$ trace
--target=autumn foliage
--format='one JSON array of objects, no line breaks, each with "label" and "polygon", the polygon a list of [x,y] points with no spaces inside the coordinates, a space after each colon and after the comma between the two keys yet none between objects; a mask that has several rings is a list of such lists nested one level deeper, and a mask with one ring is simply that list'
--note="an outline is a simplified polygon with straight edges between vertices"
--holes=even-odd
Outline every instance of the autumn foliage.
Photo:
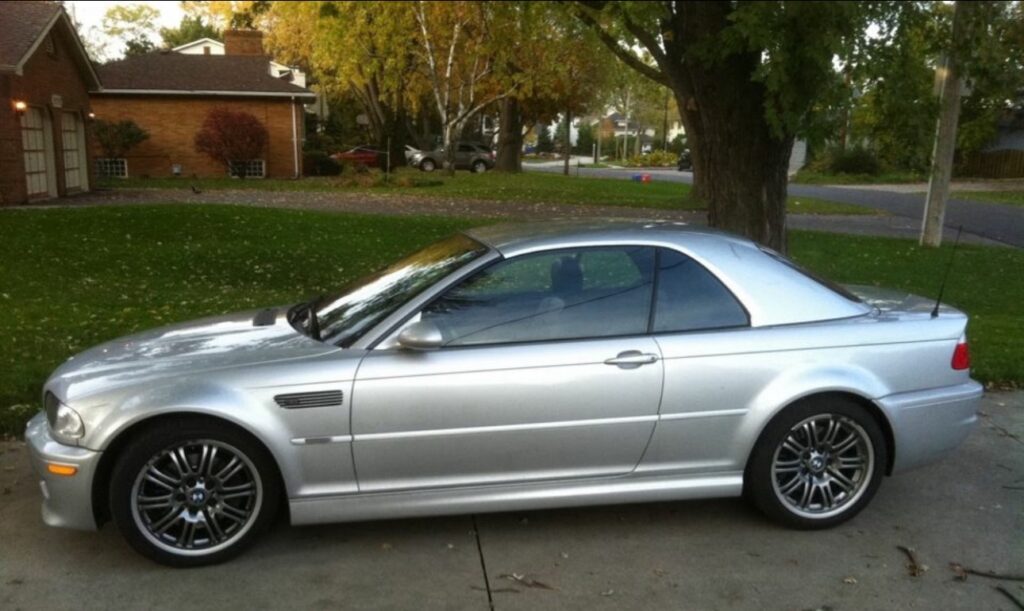
[{"label": "autumn foliage", "polygon": [[201,128],[195,135],[194,144],[197,151],[201,152],[222,163],[230,170],[232,163],[260,159],[266,149],[269,137],[266,127],[252,114],[242,111],[235,111],[221,106],[210,110],[205,119]]}]

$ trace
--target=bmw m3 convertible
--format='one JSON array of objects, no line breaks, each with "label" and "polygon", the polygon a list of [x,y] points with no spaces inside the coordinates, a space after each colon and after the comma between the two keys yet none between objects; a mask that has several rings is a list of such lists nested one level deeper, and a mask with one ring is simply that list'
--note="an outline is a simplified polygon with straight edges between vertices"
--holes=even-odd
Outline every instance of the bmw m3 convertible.
[{"label": "bmw m3 convertible", "polygon": [[173,325],[108,342],[68,359],[44,385],[44,410],[28,424],[26,436],[43,495],[42,520],[55,526],[94,530],[111,518],[131,545],[148,558],[177,567],[224,561],[253,540],[285,505],[294,524],[744,495],[772,519],[797,528],[826,528],[851,518],[867,505],[885,476],[929,462],[958,446],[972,429],[982,388],[970,378],[965,314],[914,296],[876,288],[834,285],[750,240],[677,223],[626,221],[564,222],[479,228],[440,241],[358,282],[307,302]]}]

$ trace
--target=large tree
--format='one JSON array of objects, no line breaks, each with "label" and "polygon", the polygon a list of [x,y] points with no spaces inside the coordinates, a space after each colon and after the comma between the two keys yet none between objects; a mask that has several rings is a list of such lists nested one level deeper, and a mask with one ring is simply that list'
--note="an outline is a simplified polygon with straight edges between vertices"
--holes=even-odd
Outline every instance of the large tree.
[{"label": "large tree", "polygon": [[498,48],[503,34],[496,26],[493,7],[488,4],[458,0],[447,2],[416,2],[413,9],[418,31],[416,37],[419,72],[430,93],[440,123],[442,140],[446,153],[445,167],[449,174],[454,174],[455,148],[468,122],[484,109],[512,94],[519,85],[518,79],[501,79]]},{"label": "large tree", "polygon": [[221,40],[221,31],[209,23],[200,15],[184,15],[178,26],[160,28],[160,35],[165,47],[172,48],[191,42],[205,38],[216,40]]},{"label": "large tree", "polygon": [[[835,78],[834,56],[855,37],[862,35],[868,15],[866,5],[850,2],[703,2],[662,1],[658,2],[577,2],[578,17],[595,31],[610,50],[635,71],[672,89],[692,153],[695,196],[707,202],[710,225],[739,233],[777,249],[785,249],[785,207],[788,164],[794,138],[800,132],[819,96]],[[641,49],[653,60],[648,64],[635,50]]]},{"label": "large tree", "polygon": [[415,81],[413,54],[417,33],[409,2],[274,2],[263,15],[263,25],[268,31],[267,46],[281,60],[311,68],[318,81],[318,87],[327,94],[336,97],[353,95],[363,109],[362,115],[376,145],[381,151],[390,146],[392,165],[405,165],[404,149],[408,134],[406,120],[407,110],[416,106],[421,89]]}]

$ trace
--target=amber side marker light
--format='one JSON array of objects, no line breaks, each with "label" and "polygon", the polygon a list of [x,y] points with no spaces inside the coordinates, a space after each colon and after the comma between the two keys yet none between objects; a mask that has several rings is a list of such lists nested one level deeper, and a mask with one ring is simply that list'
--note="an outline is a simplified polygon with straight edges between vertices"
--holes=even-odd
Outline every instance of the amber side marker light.
[{"label": "amber side marker light", "polygon": [[53,464],[47,463],[47,469],[49,473],[62,476],[74,476],[77,472],[77,467],[67,465]]}]

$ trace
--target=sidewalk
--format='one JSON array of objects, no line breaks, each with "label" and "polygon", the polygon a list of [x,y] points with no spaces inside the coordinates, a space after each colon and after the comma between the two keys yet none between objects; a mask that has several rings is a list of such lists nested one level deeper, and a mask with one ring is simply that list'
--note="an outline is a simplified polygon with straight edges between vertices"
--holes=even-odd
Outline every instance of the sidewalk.
[{"label": "sidewalk", "polygon": [[[987,180],[953,181],[950,185],[950,192],[993,191],[1024,191],[1024,179],[1003,179],[999,180]],[[928,182],[920,183],[890,184],[875,184],[855,185],[846,184],[820,185],[822,186],[872,191],[878,191],[898,193],[926,193],[928,189]]]},{"label": "sidewalk", "polygon": [[[90,193],[65,199],[59,203],[5,208],[0,208],[0,213],[59,207],[121,205],[225,204],[345,213],[400,215],[434,215],[501,220],[539,220],[557,218],[632,218],[677,220],[700,225],[706,224],[706,212],[617,206],[596,206],[437,198],[391,194],[348,192],[300,192],[244,190],[210,190],[197,194],[185,189],[118,189]],[[792,214],[786,218],[789,228],[838,233],[916,239],[919,232],[919,222],[909,218],[894,216],[809,215]],[[966,243],[997,245],[1002,244],[965,231],[961,239]],[[952,240],[956,230],[947,228],[945,236]]]}]

